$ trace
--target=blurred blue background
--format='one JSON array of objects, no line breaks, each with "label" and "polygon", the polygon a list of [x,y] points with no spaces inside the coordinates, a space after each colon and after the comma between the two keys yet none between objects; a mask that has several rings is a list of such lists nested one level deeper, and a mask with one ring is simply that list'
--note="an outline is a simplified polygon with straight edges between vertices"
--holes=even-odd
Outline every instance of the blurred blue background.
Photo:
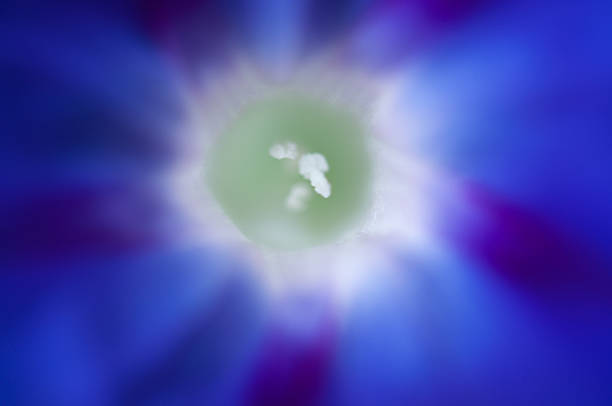
[{"label": "blurred blue background", "polygon": [[[612,405],[612,24],[612,5],[603,1],[504,1],[398,0],[145,1],[28,3],[0,6],[1,149],[0,252],[0,405]],[[254,263],[225,244],[197,244],[185,236],[191,216],[177,209],[163,180],[181,163],[193,133],[181,131],[189,115],[184,93],[206,97],[216,77],[229,70],[234,54],[242,54],[272,81],[290,74],[313,55],[330,54],[336,66],[350,67],[391,85],[395,95],[391,118],[395,145],[405,145],[459,189],[461,205],[439,190],[429,198],[437,219],[431,226],[433,251],[384,242],[384,261],[374,264],[371,277],[359,286],[349,307],[340,311],[325,294],[290,298],[310,314],[308,328],[295,328],[295,313],[284,314],[269,299]]]}]

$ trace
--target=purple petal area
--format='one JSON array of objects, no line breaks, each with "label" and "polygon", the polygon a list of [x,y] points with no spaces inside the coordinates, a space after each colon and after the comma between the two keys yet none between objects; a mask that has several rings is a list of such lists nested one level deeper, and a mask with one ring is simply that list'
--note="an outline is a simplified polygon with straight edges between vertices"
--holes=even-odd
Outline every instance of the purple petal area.
[{"label": "purple petal area", "polygon": [[248,405],[306,405],[317,404],[325,392],[331,364],[336,346],[336,322],[332,320],[323,320],[313,337],[299,338],[291,335],[281,329],[272,329],[265,339],[260,350],[261,352],[254,366],[252,378],[248,385],[244,402]]},{"label": "purple petal area", "polygon": [[576,305],[575,301],[601,305],[612,309],[612,279],[610,257],[584,244],[580,239],[573,239],[559,230],[544,217],[530,210],[508,202],[484,188],[472,185],[466,188],[467,200],[481,216],[478,224],[473,224],[468,228],[460,225],[455,231],[455,243],[462,247],[477,260],[481,261],[495,273],[539,300]]}]

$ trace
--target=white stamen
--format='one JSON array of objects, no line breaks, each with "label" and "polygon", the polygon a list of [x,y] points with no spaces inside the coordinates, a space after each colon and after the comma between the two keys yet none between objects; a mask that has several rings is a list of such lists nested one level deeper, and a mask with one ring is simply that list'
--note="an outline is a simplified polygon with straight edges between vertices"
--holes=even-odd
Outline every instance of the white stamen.
[{"label": "white stamen", "polygon": [[[269,150],[269,155],[278,160],[286,159],[295,160],[299,158],[298,168],[299,174],[309,181],[316,193],[326,198],[330,197],[331,193],[331,185],[323,173],[329,171],[329,166],[325,157],[319,153],[311,153],[300,155],[296,144],[292,142],[287,142],[283,144],[274,144]],[[306,201],[310,196],[305,195],[303,189],[304,185],[296,184],[292,188],[286,203],[287,207],[291,210],[298,211],[304,210]]]},{"label": "white stamen", "polygon": [[310,180],[311,185],[313,186],[316,192],[325,198],[328,198],[331,194],[331,186],[324,174],[329,170],[329,166],[324,156],[318,153],[314,153],[312,154],[306,154],[301,157],[299,161],[299,172],[305,179]]},{"label": "white stamen", "polygon": [[305,210],[307,206],[307,202],[311,196],[311,192],[309,188],[306,184],[302,183],[298,183],[293,185],[288,196],[286,200],[286,206],[290,211],[299,212]]},{"label": "white stamen", "polygon": [[284,144],[274,144],[269,150],[269,155],[278,160],[285,159],[295,160],[298,156],[297,145],[291,142],[288,142]]}]

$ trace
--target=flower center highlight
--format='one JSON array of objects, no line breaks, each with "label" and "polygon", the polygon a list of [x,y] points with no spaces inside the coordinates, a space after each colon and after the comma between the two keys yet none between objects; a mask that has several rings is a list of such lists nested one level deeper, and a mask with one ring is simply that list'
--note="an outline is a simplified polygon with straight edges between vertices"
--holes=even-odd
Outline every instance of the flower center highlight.
[{"label": "flower center highlight", "polygon": [[218,137],[207,157],[207,183],[214,196],[227,216],[246,237],[258,245],[281,250],[295,250],[336,241],[356,226],[366,213],[370,198],[371,163],[364,127],[356,116],[335,106],[294,93],[287,92],[268,99],[252,102],[246,106]]}]

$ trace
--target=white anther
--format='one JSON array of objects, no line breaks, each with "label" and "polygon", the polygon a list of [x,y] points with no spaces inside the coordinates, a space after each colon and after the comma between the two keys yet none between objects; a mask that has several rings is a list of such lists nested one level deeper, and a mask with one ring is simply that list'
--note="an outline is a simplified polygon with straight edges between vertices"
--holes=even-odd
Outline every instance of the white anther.
[{"label": "white anther", "polygon": [[298,183],[293,185],[288,196],[286,200],[286,206],[290,211],[299,212],[305,210],[307,206],[307,203],[313,193],[311,191],[307,184],[302,183]]},{"label": "white anther", "polygon": [[331,186],[324,174],[329,170],[329,166],[324,156],[318,153],[314,153],[312,154],[306,154],[301,157],[299,161],[299,173],[306,179],[310,181],[316,192],[325,198],[328,198],[331,194]]},{"label": "white anther", "polygon": [[284,144],[274,144],[269,150],[269,155],[278,160],[285,159],[295,160],[298,156],[297,145],[291,142],[288,142]]}]

